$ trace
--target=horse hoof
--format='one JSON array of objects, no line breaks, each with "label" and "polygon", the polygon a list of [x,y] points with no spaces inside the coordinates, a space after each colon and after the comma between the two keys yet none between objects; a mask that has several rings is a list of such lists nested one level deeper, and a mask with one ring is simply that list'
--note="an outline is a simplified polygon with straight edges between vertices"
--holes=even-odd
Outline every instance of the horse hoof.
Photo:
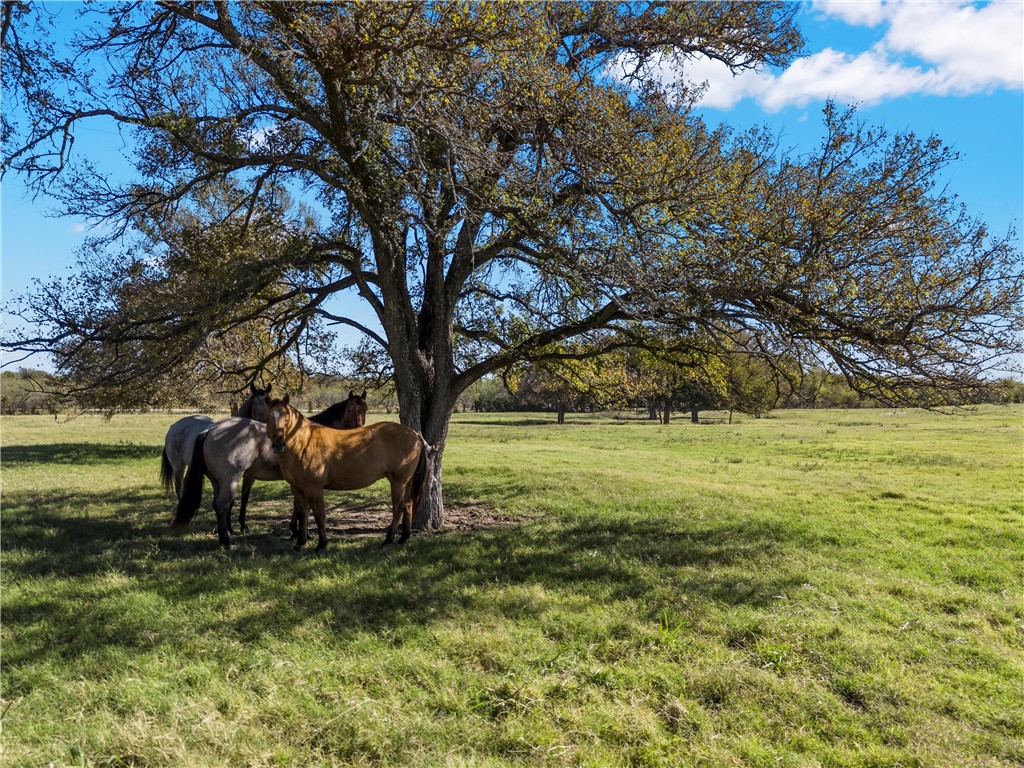
[{"label": "horse hoof", "polygon": [[327,541],[320,541],[316,547],[316,551],[321,551],[327,548]]}]

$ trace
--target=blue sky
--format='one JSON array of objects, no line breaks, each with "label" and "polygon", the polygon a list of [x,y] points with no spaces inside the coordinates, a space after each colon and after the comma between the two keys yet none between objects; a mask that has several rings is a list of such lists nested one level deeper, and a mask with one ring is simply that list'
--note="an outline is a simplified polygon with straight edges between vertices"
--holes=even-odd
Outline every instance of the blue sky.
[{"label": "blue sky", "polygon": [[[698,110],[709,123],[726,122],[740,129],[763,123],[779,135],[783,146],[811,150],[820,139],[822,107],[827,99],[860,104],[860,118],[896,131],[911,131],[923,136],[934,134],[961,153],[961,160],[945,173],[950,189],[997,234],[1012,226],[1020,231],[1024,205],[1024,2],[882,2],[878,0],[803,3],[797,20],[807,40],[804,55],[784,71],[766,71],[734,77],[712,62],[691,62],[689,75],[708,84]],[[88,221],[48,216],[55,206],[47,199],[27,199],[20,179],[9,174],[2,187],[2,304],[29,288],[31,279],[66,275],[89,231]],[[112,125],[94,124],[77,129],[75,150],[106,168],[123,168],[129,149]],[[72,19],[76,4],[47,3],[47,10]],[[46,366],[38,358],[16,365]]]}]

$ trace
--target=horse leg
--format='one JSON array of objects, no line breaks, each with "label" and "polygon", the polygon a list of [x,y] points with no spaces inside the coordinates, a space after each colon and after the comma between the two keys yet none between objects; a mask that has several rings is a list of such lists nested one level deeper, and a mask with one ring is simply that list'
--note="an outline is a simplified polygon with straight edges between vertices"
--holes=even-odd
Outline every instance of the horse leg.
[{"label": "horse leg", "polygon": [[309,506],[308,499],[295,488],[293,486],[293,494],[294,500],[293,511],[293,515],[297,517],[296,524],[296,541],[295,550],[299,552],[308,540],[308,512]]},{"label": "horse leg", "polygon": [[325,502],[322,489],[319,494],[315,495],[311,500],[311,507],[313,515],[317,525],[318,539],[317,551],[323,550],[327,546],[326,525],[326,517]]},{"label": "horse leg", "polygon": [[222,483],[217,478],[212,475],[208,475],[211,483],[213,495],[212,505],[216,516],[218,507],[217,502],[222,492]]},{"label": "horse leg", "polygon": [[[392,520],[386,531],[386,536],[382,546],[388,545],[392,543],[401,523],[403,519],[403,502],[405,495],[404,486],[399,486],[394,480],[390,480],[393,512]],[[408,537],[408,533],[403,530],[403,534],[399,542],[404,542]]]},{"label": "horse leg", "polygon": [[413,515],[413,506],[411,493],[412,481],[404,489],[402,501],[402,533],[398,543],[404,543],[410,538],[411,532],[411,523]]},{"label": "horse leg", "polygon": [[240,509],[238,520],[240,533],[244,535],[248,533],[248,528],[246,522],[246,514],[249,496],[252,487],[256,479],[244,475],[242,483]]},{"label": "horse leg", "polygon": [[215,492],[214,507],[216,512],[219,540],[222,546],[230,549],[233,545],[233,541],[230,526],[230,514],[234,499],[238,489],[238,478],[233,478],[228,482],[220,483]]},{"label": "horse leg", "polygon": [[173,470],[173,482],[176,499],[180,501],[184,477],[186,469],[186,465],[182,463]]},{"label": "horse leg", "polygon": [[297,539],[299,530],[299,518],[302,513],[303,509],[296,491],[293,488],[293,507],[292,516],[289,525],[290,535],[290,539]]}]

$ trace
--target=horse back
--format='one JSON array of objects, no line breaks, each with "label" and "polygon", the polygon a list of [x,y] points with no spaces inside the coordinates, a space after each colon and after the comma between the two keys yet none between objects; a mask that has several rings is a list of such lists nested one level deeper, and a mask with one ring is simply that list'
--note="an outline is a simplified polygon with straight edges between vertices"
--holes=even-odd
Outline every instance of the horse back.
[{"label": "horse back", "polygon": [[164,447],[165,453],[173,466],[177,466],[188,463],[191,456],[192,449],[196,436],[210,427],[215,423],[211,417],[200,415],[192,415],[180,419],[170,426],[166,434]]},{"label": "horse back", "polygon": [[302,468],[297,470],[309,484],[331,490],[353,490],[365,487],[383,478],[407,482],[414,473],[418,462],[421,442],[419,434],[410,428],[394,422],[380,422],[367,426],[343,431],[320,427],[312,430],[301,456],[296,456]]},{"label": "horse back", "polygon": [[240,476],[244,474],[258,480],[281,480],[282,476],[276,455],[272,451],[265,424],[243,417],[231,417],[218,422],[208,430],[204,448],[204,457],[211,472],[219,477]]},{"label": "horse back", "polygon": [[214,419],[210,417],[202,415],[193,415],[182,418],[175,422],[169,427],[165,437],[165,445],[173,441],[181,440],[187,438],[193,440],[196,435],[205,430],[215,423]]}]

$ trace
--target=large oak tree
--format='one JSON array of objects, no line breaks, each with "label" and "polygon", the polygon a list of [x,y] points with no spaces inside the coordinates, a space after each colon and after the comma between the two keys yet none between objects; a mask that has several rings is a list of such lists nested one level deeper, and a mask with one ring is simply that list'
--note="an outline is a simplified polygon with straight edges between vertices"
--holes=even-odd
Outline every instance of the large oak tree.
[{"label": "large oak tree", "polygon": [[[858,385],[897,398],[905,381],[956,389],[1012,347],[1022,280],[1011,237],[993,238],[935,185],[942,168],[954,158],[936,139],[869,130],[852,113],[826,109],[824,142],[807,156],[781,151],[765,133],[710,130],[687,109],[699,87],[684,78],[668,90],[646,77],[648,63],[708,55],[736,70],[787,63],[801,47],[792,5],[771,3],[385,3],[163,2],[102,4],[88,11],[67,55],[39,43],[23,5],[4,4],[5,117],[4,165],[63,202],[64,210],[108,223],[106,240],[86,255],[76,281],[42,283],[24,303],[25,330],[4,340],[9,347],[52,352],[79,385],[116,391],[130,381],[188,375],[213,336],[255,324],[272,341],[266,353],[247,360],[237,373],[257,377],[275,356],[316,360],[331,324],[354,326],[390,359],[404,423],[420,430],[437,450],[417,526],[442,524],[441,463],[449,419],[460,393],[478,379],[520,361],[559,356],[566,340],[607,339],[654,322],[710,338],[756,334],[794,354],[829,358]],[[111,121],[132,134],[136,176],[122,184],[72,151],[75,132],[89,120]]]}]

